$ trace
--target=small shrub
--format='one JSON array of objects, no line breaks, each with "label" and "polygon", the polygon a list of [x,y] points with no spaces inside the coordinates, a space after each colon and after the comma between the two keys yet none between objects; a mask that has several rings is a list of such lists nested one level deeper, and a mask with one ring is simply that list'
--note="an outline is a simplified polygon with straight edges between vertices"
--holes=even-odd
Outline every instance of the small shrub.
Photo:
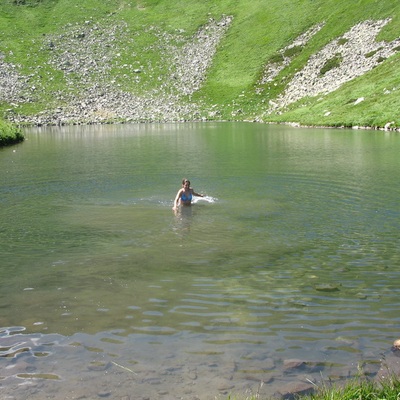
[{"label": "small shrub", "polygon": [[21,5],[29,5],[27,6],[37,5],[42,2],[40,1],[42,0],[12,0],[12,4],[20,6]]},{"label": "small shrub", "polygon": [[280,53],[276,53],[276,54],[272,56],[269,60],[269,63],[280,63],[284,61],[283,55]]},{"label": "small shrub", "polygon": [[284,55],[286,57],[293,57],[300,53],[302,51],[303,47],[304,46],[296,46],[289,48],[285,50]]},{"label": "small shrub", "polygon": [[9,4],[23,8],[34,8],[47,3],[55,2],[57,0],[6,0]]},{"label": "small shrub", "polygon": [[320,76],[322,76],[332,69],[339,67],[343,59],[342,55],[338,53],[332,58],[326,61],[320,71]]},{"label": "small shrub", "polygon": [[366,59],[367,58],[370,58],[374,56],[377,52],[379,50],[376,50],[372,51],[368,53],[365,54]]},{"label": "small shrub", "polygon": [[21,130],[17,127],[11,124],[4,122],[0,122],[0,147],[1,147],[18,143],[24,140],[24,136]]},{"label": "small shrub", "polygon": [[378,51],[382,50],[382,47],[381,47],[377,49],[365,54],[365,57],[368,58],[373,57]]},{"label": "small shrub", "polygon": [[346,44],[348,41],[348,39],[346,38],[341,38],[338,40],[338,44],[339,46],[342,45]]}]

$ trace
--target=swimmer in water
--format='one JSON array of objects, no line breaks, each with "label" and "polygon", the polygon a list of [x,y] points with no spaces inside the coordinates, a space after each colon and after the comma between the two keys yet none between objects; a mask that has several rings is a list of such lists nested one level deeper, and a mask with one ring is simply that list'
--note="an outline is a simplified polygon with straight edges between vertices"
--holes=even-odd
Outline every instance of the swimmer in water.
[{"label": "swimmer in water", "polygon": [[190,186],[190,182],[188,179],[184,178],[182,181],[182,187],[178,192],[174,201],[173,211],[177,209],[179,205],[190,206],[193,196],[204,197],[204,195],[202,194],[196,193]]}]

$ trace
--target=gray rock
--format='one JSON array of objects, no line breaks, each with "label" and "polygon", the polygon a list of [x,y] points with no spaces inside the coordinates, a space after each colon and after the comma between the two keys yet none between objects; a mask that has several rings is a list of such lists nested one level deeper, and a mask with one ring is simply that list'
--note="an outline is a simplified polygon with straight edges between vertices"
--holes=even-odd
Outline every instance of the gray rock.
[{"label": "gray rock", "polygon": [[280,387],[278,394],[279,393],[283,399],[287,400],[291,400],[295,399],[300,395],[304,396],[305,395],[312,394],[314,390],[314,386],[310,383],[302,382],[290,382],[290,383],[283,385],[281,389]]}]

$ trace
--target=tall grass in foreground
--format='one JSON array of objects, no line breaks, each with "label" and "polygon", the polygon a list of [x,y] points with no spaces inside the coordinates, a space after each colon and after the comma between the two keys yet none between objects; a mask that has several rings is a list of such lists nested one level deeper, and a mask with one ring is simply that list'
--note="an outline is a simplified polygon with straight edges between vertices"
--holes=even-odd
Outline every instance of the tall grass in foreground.
[{"label": "tall grass in foreground", "polygon": [[24,140],[24,136],[21,130],[17,127],[16,126],[6,122],[0,121],[0,147],[1,147],[18,143]]},{"label": "tall grass in foreground", "polygon": [[[294,395],[290,398],[300,400],[400,400],[400,378],[394,375],[380,382],[368,380],[362,377],[356,378],[347,382],[344,386],[325,384],[321,386],[315,385],[315,391],[313,394],[300,396],[301,395]],[[245,399],[246,400],[263,400],[259,393],[254,395]],[[239,400],[239,398],[233,397],[228,397],[228,400]]]},{"label": "tall grass in foreground", "polygon": [[302,400],[400,400],[400,381],[399,377],[393,375],[393,376],[380,382],[373,381],[362,378],[360,378],[350,381],[340,388],[340,386],[326,385],[317,388],[315,393],[311,395],[301,397]]}]

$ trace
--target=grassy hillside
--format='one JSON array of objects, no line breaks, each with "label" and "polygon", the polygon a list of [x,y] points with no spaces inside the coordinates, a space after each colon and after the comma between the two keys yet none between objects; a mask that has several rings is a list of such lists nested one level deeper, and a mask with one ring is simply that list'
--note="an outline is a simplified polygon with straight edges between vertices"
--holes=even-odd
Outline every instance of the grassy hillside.
[{"label": "grassy hillside", "polygon": [[[297,73],[305,67],[310,57],[317,54],[334,40],[341,37],[357,24],[369,20],[391,19],[379,32],[376,40],[390,43],[400,37],[400,3],[388,0],[129,0],[3,0],[0,4],[0,72],[3,66],[15,80],[14,87],[20,86],[19,98],[11,97],[9,86],[5,86],[0,99],[0,116],[10,119],[13,115],[34,115],[50,109],[68,106],[73,96],[85,97],[96,81],[105,81],[134,96],[141,96],[152,91],[157,94],[174,92],[170,85],[172,69],[177,67],[169,63],[173,57],[166,57],[164,53],[172,45],[176,51],[183,48],[211,18],[219,22],[224,15],[234,17],[224,36],[218,43],[216,52],[199,89],[188,95],[180,95],[180,102],[196,104],[200,118],[243,119],[320,125],[347,126],[357,125],[384,126],[390,121],[393,127],[400,127],[400,95],[400,52],[395,45],[390,57],[381,57],[378,65],[368,72],[345,83],[332,92],[298,99],[287,106],[271,109],[269,105],[287,93],[288,85]],[[291,48],[290,61],[269,83],[259,84],[267,66],[283,54],[296,38],[318,24],[323,27],[303,45]],[[88,31],[83,30],[90,25],[93,29],[89,32],[104,44],[100,58],[86,62],[78,35],[90,40]],[[80,51],[81,69],[85,69],[86,77],[82,79],[79,68],[68,72],[68,50],[63,49],[61,42],[63,37],[76,40],[75,48]],[[103,32],[112,32],[112,41],[108,42],[107,36]],[[59,52],[56,64],[54,46]],[[0,90],[4,76],[0,73]],[[360,98],[364,100],[355,106],[355,101]]]}]

